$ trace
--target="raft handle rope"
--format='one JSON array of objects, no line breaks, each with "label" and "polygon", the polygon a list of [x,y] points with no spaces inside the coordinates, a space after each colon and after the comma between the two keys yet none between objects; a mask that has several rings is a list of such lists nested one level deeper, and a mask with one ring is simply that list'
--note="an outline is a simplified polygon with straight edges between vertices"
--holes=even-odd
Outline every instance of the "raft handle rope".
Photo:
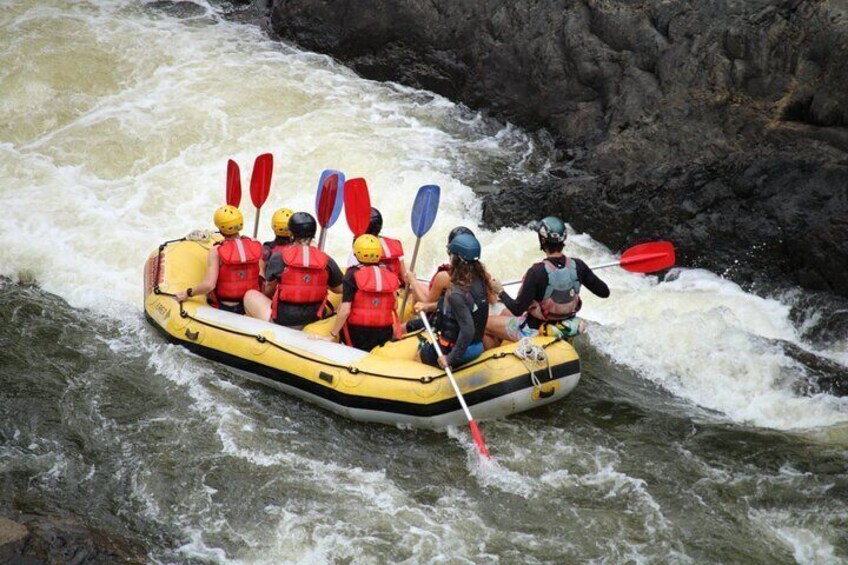
[{"label": "raft handle rope", "polygon": [[542,384],[535,372],[534,366],[539,365],[544,362],[548,372],[549,377],[548,381],[554,380],[548,356],[544,346],[534,344],[529,337],[524,337],[518,343],[513,353],[517,357],[522,360],[530,373],[531,381],[536,389],[541,389]]}]

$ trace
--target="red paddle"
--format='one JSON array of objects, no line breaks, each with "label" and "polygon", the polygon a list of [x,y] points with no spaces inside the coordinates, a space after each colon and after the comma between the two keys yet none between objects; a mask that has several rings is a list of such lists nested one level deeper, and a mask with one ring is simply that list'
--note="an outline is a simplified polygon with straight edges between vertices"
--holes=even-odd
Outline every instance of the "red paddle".
[{"label": "red paddle", "polygon": [[319,181],[318,190],[316,197],[316,212],[318,223],[321,227],[318,247],[323,250],[326,238],[326,232],[335,222],[340,214],[343,203],[344,175],[338,171],[328,170],[324,170]]},{"label": "red paddle", "polygon": [[257,157],[255,161],[251,177],[251,184],[250,189],[252,202],[256,208],[256,214],[253,238],[257,238],[259,221],[260,210],[269,195],[273,170],[273,156],[268,152]]},{"label": "red paddle", "polygon": [[[659,242],[650,242],[636,245],[626,250],[618,261],[611,262],[589,267],[593,270],[619,266],[631,272],[644,273],[651,273],[670,268],[675,265],[675,249],[671,242],[663,241]],[[505,282],[503,286],[508,286],[521,284],[521,280]]]},{"label": "red paddle", "polygon": [[350,229],[356,237],[365,233],[368,227],[370,220],[371,208],[370,199],[366,182],[363,178],[355,178],[346,181],[344,185],[344,204],[346,220]]},{"label": "red paddle", "polygon": [[671,242],[661,241],[663,242],[650,242],[636,245],[626,250],[618,261],[590,267],[594,270],[614,266],[620,266],[628,271],[642,273],[650,273],[655,272],[673,267],[675,263],[675,250]]},{"label": "red paddle", "polygon": [[228,162],[226,184],[226,204],[236,207],[239,207],[241,199],[241,185],[240,170],[238,165],[234,160],[230,159]]}]

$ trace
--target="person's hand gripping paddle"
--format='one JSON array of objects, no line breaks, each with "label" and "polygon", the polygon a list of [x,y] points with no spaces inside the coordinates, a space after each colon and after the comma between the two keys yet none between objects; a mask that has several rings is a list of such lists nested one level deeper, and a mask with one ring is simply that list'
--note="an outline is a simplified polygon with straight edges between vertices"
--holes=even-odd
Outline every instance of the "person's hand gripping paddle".
[{"label": "person's hand gripping paddle", "polygon": [[343,173],[333,170],[324,170],[319,180],[315,203],[316,216],[321,229],[318,246],[323,251],[326,238],[326,232],[338,220],[344,201],[344,192],[345,178]]},{"label": "person's hand gripping paddle", "polygon": [[[434,223],[438,210],[440,198],[440,187],[436,185],[425,185],[420,187],[414,201],[411,216],[411,225],[413,233],[416,235],[416,241],[410,266],[410,271],[414,273],[421,239],[430,230]],[[411,289],[411,282],[409,282],[406,288],[403,301],[398,314],[401,319],[404,313]]]},{"label": "person's hand gripping paddle", "polygon": [[250,189],[252,202],[256,208],[255,224],[254,228],[253,237],[256,238],[258,234],[258,230],[260,211],[266,200],[269,194],[273,169],[273,156],[269,152],[258,156],[255,161],[251,177],[251,184]]}]

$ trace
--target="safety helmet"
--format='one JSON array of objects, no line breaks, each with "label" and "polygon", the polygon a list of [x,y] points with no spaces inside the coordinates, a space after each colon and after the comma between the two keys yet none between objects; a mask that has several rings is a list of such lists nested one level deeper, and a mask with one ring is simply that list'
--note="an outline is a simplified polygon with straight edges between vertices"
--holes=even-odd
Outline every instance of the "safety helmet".
[{"label": "safety helmet", "polygon": [[564,243],[566,239],[566,228],[564,223],[560,218],[553,216],[549,216],[542,219],[535,227],[541,244],[550,243]]},{"label": "safety helmet", "polygon": [[381,231],[383,224],[383,219],[381,214],[379,210],[371,206],[370,218],[366,233],[371,235],[378,236]]},{"label": "safety helmet", "polygon": [[271,225],[275,235],[280,236],[291,237],[291,232],[288,225],[293,213],[292,209],[282,208],[273,213]]},{"label": "safety helmet", "polygon": [[448,236],[448,244],[458,235],[463,234],[467,234],[474,235],[473,231],[468,228],[464,226],[457,226],[451,230]]},{"label": "safety helmet", "polygon": [[462,233],[456,236],[448,245],[448,252],[457,256],[464,261],[475,261],[479,260],[481,252],[481,245],[474,235]]},{"label": "safety helmet", "polygon": [[236,206],[226,205],[217,209],[214,214],[214,222],[216,226],[223,235],[234,235],[239,233],[243,228],[244,221],[242,213]]},{"label": "safety helmet", "polygon": [[317,224],[315,218],[310,214],[306,212],[295,212],[288,221],[288,228],[295,239],[310,239],[314,238],[317,228]]},{"label": "safety helmet", "polygon": [[363,234],[354,241],[353,249],[354,255],[359,262],[365,264],[375,264],[379,262],[383,255],[382,246],[379,240],[376,236],[369,234]]}]

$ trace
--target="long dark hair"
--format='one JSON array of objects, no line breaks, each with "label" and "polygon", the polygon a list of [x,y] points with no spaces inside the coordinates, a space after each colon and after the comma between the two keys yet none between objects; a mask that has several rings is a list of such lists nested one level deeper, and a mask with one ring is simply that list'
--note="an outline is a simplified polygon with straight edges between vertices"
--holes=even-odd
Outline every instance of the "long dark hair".
[{"label": "long dark hair", "polygon": [[488,296],[493,294],[491,283],[491,278],[482,262],[478,261],[464,261],[456,255],[452,255],[450,277],[452,287],[467,291],[469,290],[475,279],[479,279],[484,283],[486,290]]}]

